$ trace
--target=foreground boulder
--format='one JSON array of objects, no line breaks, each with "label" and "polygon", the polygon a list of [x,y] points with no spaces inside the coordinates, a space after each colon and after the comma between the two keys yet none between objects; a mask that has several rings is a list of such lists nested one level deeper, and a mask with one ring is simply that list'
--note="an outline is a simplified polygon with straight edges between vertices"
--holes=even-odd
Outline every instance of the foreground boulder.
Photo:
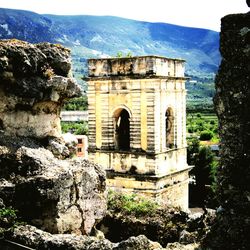
[{"label": "foreground boulder", "polygon": [[106,209],[105,186],[105,173],[99,166],[84,160],[76,159],[60,160],[69,157],[72,153],[72,148],[67,148],[67,144],[61,136],[60,119],[60,109],[66,99],[80,95],[80,89],[71,75],[70,51],[58,45],[52,45],[46,43],[35,45],[15,40],[0,41],[0,197],[7,206],[12,206],[17,209],[22,219],[42,229],[52,233],[66,233],[89,234],[96,223],[105,215]]},{"label": "foreground boulder", "polygon": [[106,209],[105,190],[105,172],[97,165],[84,160],[77,159],[67,160],[57,160],[50,151],[44,148],[33,140],[17,137],[9,137],[0,135],[0,161],[1,165],[0,172],[1,179],[0,186],[0,194],[6,205],[13,206],[17,209],[24,220],[45,230],[52,233],[58,233],[73,232],[81,234],[89,234],[94,226],[105,214]]},{"label": "foreground boulder", "polygon": [[159,243],[150,241],[143,235],[132,237],[126,240],[119,243],[113,243],[108,240],[104,239],[99,239],[95,237],[85,236],[81,236],[65,234],[63,235],[59,234],[53,235],[38,229],[32,226],[27,225],[15,228],[13,234],[8,238],[11,240],[29,247],[36,249],[64,249],[81,250],[85,249],[94,250],[126,250],[124,249],[131,250],[146,250],[163,249]]}]

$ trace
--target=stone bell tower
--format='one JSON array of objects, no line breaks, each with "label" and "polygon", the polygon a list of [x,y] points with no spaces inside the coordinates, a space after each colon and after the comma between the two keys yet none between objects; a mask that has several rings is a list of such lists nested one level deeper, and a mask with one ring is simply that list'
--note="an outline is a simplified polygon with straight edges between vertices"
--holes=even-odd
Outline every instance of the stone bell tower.
[{"label": "stone bell tower", "polygon": [[186,96],[184,70],[184,60],[174,59],[156,56],[143,56],[139,57],[123,58],[88,59],[89,74],[88,82],[89,120],[89,159],[102,165],[106,169],[108,187],[126,192],[134,192],[153,197],[160,202],[188,208],[188,166],[186,162]]}]

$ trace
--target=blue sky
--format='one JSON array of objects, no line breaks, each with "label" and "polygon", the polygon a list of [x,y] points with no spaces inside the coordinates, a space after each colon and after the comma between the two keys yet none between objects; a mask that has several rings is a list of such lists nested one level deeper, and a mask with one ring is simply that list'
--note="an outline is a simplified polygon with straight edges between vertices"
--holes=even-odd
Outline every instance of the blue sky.
[{"label": "blue sky", "polygon": [[218,31],[220,30],[220,18],[231,13],[240,13],[250,11],[246,4],[246,0],[152,0],[72,0],[0,0],[0,7],[7,8],[30,10],[38,13],[73,15],[79,14],[86,15],[110,15],[123,17],[138,20],[154,22],[162,22],[175,24],[192,27],[206,28]]}]

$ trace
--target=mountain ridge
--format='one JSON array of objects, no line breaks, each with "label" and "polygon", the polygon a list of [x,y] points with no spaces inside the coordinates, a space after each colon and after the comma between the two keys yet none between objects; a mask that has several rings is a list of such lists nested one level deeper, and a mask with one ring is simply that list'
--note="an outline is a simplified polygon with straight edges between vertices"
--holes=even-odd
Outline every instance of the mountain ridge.
[{"label": "mountain ridge", "polygon": [[48,14],[38,14],[31,11],[8,9],[0,8],[0,39],[11,39],[13,38],[33,43],[45,42],[58,43],[70,48],[72,53],[73,73],[80,84],[86,89],[86,84],[81,80],[83,76],[87,74],[87,68],[86,61],[88,58],[107,57],[116,57],[119,53],[125,56],[128,54],[135,56],[155,55],[171,58],[178,58],[186,60],[186,75],[194,79],[195,84],[187,82],[188,95],[188,99],[204,102],[205,97],[210,104],[214,91],[214,77],[217,71],[221,59],[219,49],[219,33],[211,30],[177,25],[158,22],[153,23],[112,16],[70,15],[65,16]]},{"label": "mountain ridge", "polygon": [[92,53],[94,57],[100,55],[116,56],[119,51],[126,53],[130,52],[134,55],[140,55],[151,54],[184,59],[187,61],[187,69],[204,72],[216,72],[220,60],[219,49],[219,36],[217,32],[210,30],[198,28],[187,27],[159,22],[155,23],[134,20],[112,16],[70,15],[65,16],[48,14],[38,14],[34,12],[21,10],[5,9],[0,8],[0,38],[15,38],[35,43],[44,41],[51,42],[58,42],[71,48],[79,46],[90,50],[97,51]]}]

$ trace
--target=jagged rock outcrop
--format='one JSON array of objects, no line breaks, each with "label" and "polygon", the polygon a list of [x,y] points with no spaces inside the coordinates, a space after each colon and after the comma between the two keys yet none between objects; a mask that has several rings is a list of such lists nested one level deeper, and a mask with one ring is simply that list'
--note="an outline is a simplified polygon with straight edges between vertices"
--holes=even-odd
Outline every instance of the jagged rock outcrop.
[{"label": "jagged rock outcrop", "polygon": [[58,235],[51,235],[51,234],[38,229],[32,226],[27,225],[25,226],[20,226],[14,229],[14,232],[10,238],[10,239],[14,241],[39,250],[50,249],[64,249],[81,250],[85,249],[94,250],[135,250],[133,249],[140,250],[150,250],[163,249],[159,243],[148,240],[145,236],[141,235],[136,237],[132,237],[126,240],[119,243],[113,243],[108,240],[104,239],[99,239],[95,237],[85,236],[79,236],[70,234]]},{"label": "jagged rock outcrop", "polygon": [[181,244],[193,244],[199,242],[204,236],[209,229],[214,220],[214,210],[207,210],[203,213],[198,214],[189,214],[177,208],[166,207],[166,208],[160,207],[162,208],[157,209],[150,213],[139,213],[132,212],[126,213],[125,209],[121,210],[119,209],[109,210],[103,220],[97,225],[97,229],[101,230],[104,233],[105,237],[113,242],[118,242],[127,239],[132,236],[144,235],[149,239],[160,243],[163,247],[167,247],[170,243],[177,242]]},{"label": "jagged rock outcrop", "polygon": [[44,148],[33,140],[24,138],[3,136],[0,133],[0,175],[3,179],[0,183],[0,195],[7,206],[12,205],[18,210],[24,220],[43,229],[52,233],[59,233],[72,232],[85,234],[89,234],[97,221],[101,220],[104,215],[106,210],[105,189],[105,173],[100,166],[91,163],[85,160],[76,159],[68,160],[57,160],[50,151]]},{"label": "jagged rock outcrop", "polygon": [[250,12],[243,14],[228,15],[222,19],[220,49],[222,56],[222,60],[218,74],[216,78],[216,95],[214,101],[219,120],[219,130],[221,141],[220,155],[221,154],[220,166],[218,170],[218,190],[217,190],[220,206],[217,212],[217,221],[207,239],[207,245],[212,249],[237,249],[241,250],[245,249],[249,249],[250,243],[249,233],[250,231],[250,134],[250,117],[249,113],[250,99]]},{"label": "jagged rock outcrop", "polygon": [[34,45],[24,42],[16,40],[1,40],[0,45],[0,130],[3,130],[6,135],[28,136],[43,138],[49,136],[60,136],[60,109],[65,99],[80,95],[80,89],[73,78],[71,78],[71,70],[70,54],[69,50],[59,45],[54,45],[45,43]]},{"label": "jagged rock outcrop", "polygon": [[60,109],[65,99],[80,95],[80,89],[71,75],[70,52],[61,46],[46,43],[34,45],[15,40],[9,41],[0,41],[0,196],[7,206],[12,206],[17,209],[22,219],[40,228],[52,233],[68,233],[89,234],[94,226],[104,215],[106,211],[105,184],[105,173],[99,166],[83,160],[77,159],[62,160],[72,154],[72,147],[61,137],[60,120]]},{"label": "jagged rock outcrop", "polygon": [[174,242],[179,240],[179,235],[182,230],[186,229],[186,225],[188,217],[186,213],[184,212],[177,211],[177,209],[172,209],[172,211],[166,209],[161,211],[154,211],[154,214],[138,215],[131,214],[127,214],[122,211],[121,212],[113,211],[109,211],[105,217],[97,227],[99,229],[104,232],[106,238],[110,239],[113,242],[118,242],[127,239],[132,236],[137,236],[142,234],[154,241],[159,242],[162,246],[166,246],[170,242]]}]

